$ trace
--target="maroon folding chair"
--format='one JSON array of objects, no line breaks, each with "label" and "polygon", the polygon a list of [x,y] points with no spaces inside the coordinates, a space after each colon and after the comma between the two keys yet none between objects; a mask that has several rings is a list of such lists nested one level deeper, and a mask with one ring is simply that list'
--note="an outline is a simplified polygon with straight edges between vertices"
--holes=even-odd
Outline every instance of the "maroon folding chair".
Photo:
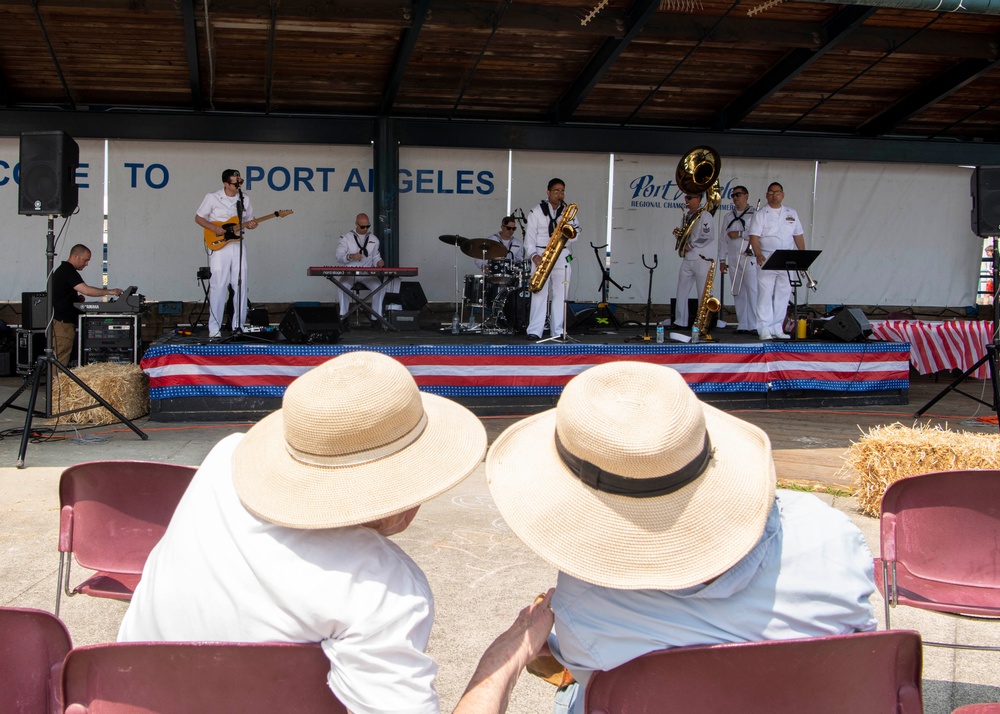
[{"label": "maroon folding chair", "polygon": [[64,624],[52,614],[43,610],[0,607],[0,712],[15,714],[54,714],[62,712],[60,693],[60,674],[63,661],[72,646],[70,635]]},{"label": "maroon folding chair", "polygon": [[1000,714],[1000,703],[976,703],[962,706],[953,710],[951,714]]},{"label": "maroon folding chair", "polygon": [[735,712],[742,714],[845,714],[922,714],[921,674],[922,651],[918,632],[897,631],[861,633],[804,639],[683,647],[651,652],[607,672],[594,672],[587,685],[584,711],[588,714],[636,714],[668,711],[728,714]]},{"label": "maroon folding chair", "polygon": [[[55,611],[59,615],[62,593],[71,596],[81,593],[93,596],[127,601],[131,599],[149,553],[162,536],[179,501],[196,471],[195,467],[164,463],[133,461],[97,461],[75,465],[63,471],[60,482],[60,521],[59,546],[60,556]],[[81,566],[98,572],[71,589],[70,584],[71,554]]]},{"label": "maroon folding chair", "polygon": [[[995,620],[1000,614],[1000,562],[997,557],[997,545],[1000,540],[1000,470],[971,470],[930,473],[901,479],[889,485],[882,499],[880,518],[880,557],[875,559],[876,585],[884,597],[886,629],[891,629],[891,610],[899,604],[973,620]],[[997,646],[957,644],[924,641],[926,645],[967,649],[1000,650]]]},{"label": "maroon folding chair", "polygon": [[77,648],[69,653],[63,669],[63,696],[67,714],[191,714],[195,712],[246,714],[289,712],[300,714],[350,714],[327,685],[330,662],[318,644],[252,643],[115,643]]}]

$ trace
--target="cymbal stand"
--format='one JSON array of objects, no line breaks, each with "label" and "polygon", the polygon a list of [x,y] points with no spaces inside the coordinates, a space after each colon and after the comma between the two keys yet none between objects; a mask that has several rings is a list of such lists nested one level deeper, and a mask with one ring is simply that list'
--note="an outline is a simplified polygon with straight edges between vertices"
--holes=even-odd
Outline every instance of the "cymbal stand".
[{"label": "cymbal stand", "polygon": [[653,263],[651,266],[646,264],[645,256],[643,253],[642,258],[643,265],[649,272],[649,280],[647,292],[647,299],[645,313],[645,323],[643,335],[629,338],[625,342],[638,341],[652,341],[653,339],[650,335],[650,325],[652,317],[651,293],[653,278],[653,273],[658,265],[658,258],[657,254],[653,254]]},{"label": "cymbal stand", "polygon": [[598,305],[594,317],[599,327],[610,326],[615,332],[621,328],[621,324],[617,319],[608,302],[609,296],[609,283],[613,284],[620,292],[631,288],[631,283],[627,286],[622,286],[610,277],[610,270],[606,264],[606,260],[601,257],[600,250],[607,248],[607,244],[596,246],[591,242],[596,258],[602,271],[602,278],[600,286],[601,296],[601,301]]},{"label": "cymbal stand", "polygon": [[[484,265],[482,272],[482,281],[479,287],[478,294],[478,304],[482,312],[483,323],[486,317],[486,306],[485,297],[486,285],[489,269],[489,264],[487,258],[488,248],[484,247],[481,252],[481,261]],[[482,329],[482,323],[476,323],[475,318],[476,303],[470,306],[470,320],[467,324],[463,322],[462,327],[462,332],[480,332]]]},{"label": "cymbal stand", "polygon": [[[1000,368],[998,364],[998,349],[1000,349],[1000,335],[997,330],[1000,325],[1000,316],[998,310],[997,287],[1000,283],[1000,265],[998,251],[998,236],[993,236],[993,252],[991,257],[993,286],[993,335],[991,343],[984,345],[984,355],[973,365],[937,395],[915,412],[914,417],[919,417],[948,393],[954,391],[985,406],[990,407],[998,419],[998,428],[1000,428],[1000,384],[998,384],[998,372]],[[985,363],[989,365],[990,377],[993,395],[993,403],[987,402],[972,394],[963,391],[957,387],[972,375]]]}]

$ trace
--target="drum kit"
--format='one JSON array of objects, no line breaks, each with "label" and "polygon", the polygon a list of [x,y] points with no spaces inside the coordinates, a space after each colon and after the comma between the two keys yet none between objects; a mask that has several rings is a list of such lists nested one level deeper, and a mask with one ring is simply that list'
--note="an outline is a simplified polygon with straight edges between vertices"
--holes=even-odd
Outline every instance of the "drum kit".
[{"label": "drum kit", "polygon": [[[514,261],[502,243],[487,239],[471,239],[456,235],[440,235],[439,240],[455,247],[464,254],[479,261],[483,268],[482,274],[465,274],[461,313],[468,309],[474,320],[475,310],[481,310],[483,315],[482,324],[464,331],[477,331],[486,334],[513,334],[526,331],[531,295],[528,289],[531,273],[531,261]],[[456,300],[456,314],[460,311]],[[456,262],[456,286],[457,282],[457,266]]]}]

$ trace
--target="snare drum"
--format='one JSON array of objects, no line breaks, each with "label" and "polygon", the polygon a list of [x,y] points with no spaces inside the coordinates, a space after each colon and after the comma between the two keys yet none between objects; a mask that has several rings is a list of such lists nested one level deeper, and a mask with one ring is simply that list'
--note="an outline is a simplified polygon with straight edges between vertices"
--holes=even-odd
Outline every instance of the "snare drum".
[{"label": "snare drum", "polygon": [[489,275],[489,282],[499,285],[513,285],[517,279],[517,275],[513,264],[509,260],[503,259],[490,260],[488,265]]}]

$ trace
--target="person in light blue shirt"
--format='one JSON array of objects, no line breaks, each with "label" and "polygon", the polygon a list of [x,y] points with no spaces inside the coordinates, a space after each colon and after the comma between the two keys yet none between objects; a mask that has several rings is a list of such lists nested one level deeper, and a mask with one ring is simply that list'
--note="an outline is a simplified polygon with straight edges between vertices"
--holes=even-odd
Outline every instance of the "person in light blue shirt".
[{"label": "person in light blue shirt", "polygon": [[587,369],[566,386],[556,408],[516,423],[498,438],[487,455],[487,477],[493,498],[509,526],[531,549],[560,570],[552,605],[556,618],[548,649],[576,680],[556,693],[555,712],[582,712],[586,685],[593,671],[609,670],[648,652],[679,646],[820,636],[874,630],[877,625],[869,600],[874,588],[872,557],[861,532],[842,514],[808,493],[775,492],[775,475],[769,440],[761,429],[700,402],[677,371],[668,367],[638,362],[616,362]]}]

